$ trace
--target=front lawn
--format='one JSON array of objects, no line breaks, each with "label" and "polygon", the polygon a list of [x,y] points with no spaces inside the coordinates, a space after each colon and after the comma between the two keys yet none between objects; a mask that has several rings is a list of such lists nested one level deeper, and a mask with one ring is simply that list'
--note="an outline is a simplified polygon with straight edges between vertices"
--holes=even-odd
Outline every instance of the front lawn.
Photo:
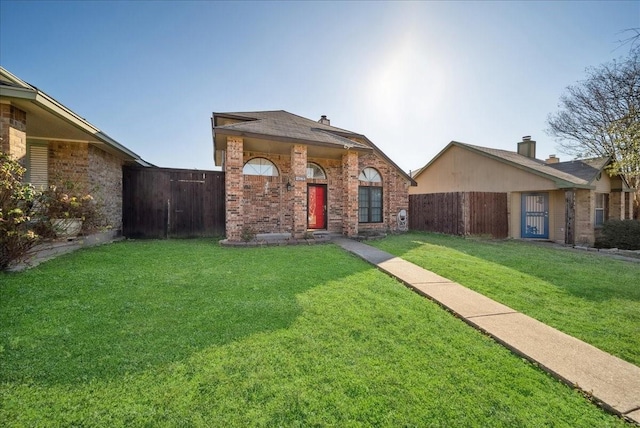
[{"label": "front lawn", "polygon": [[131,241],[78,251],[19,274],[0,274],[0,426],[348,426],[550,426],[581,427],[628,426],[623,421],[600,410],[581,395],[515,355],[445,311],[334,245],[232,249],[207,240],[172,241]]},{"label": "front lawn", "polygon": [[619,260],[588,252],[578,252],[519,241],[486,241],[426,233],[410,233],[388,237],[384,240],[371,242],[374,246],[405,259],[478,292],[636,365],[640,365],[640,263]]}]

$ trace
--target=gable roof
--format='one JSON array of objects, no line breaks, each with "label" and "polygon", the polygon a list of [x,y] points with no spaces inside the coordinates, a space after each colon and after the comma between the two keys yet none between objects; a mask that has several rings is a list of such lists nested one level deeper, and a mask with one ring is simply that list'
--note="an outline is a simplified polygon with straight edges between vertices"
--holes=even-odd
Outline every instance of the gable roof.
[{"label": "gable roof", "polygon": [[228,136],[238,136],[317,146],[327,147],[344,150],[353,150],[365,152],[374,152],[383,158],[397,170],[415,186],[415,183],[411,177],[401,169],[364,135],[340,128],[328,125],[281,110],[268,111],[240,112],[213,113],[212,120],[212,127],[214,147],[214,158],[218,148],[223,146],[227,141],[217,137]]},{"label": "gable roof", "polygon": [[[370,150],[371,148],[366,145],[351,140],[345,136],[356,138],[364,136],[352,132],[320,123],[282,110],[268,111],[233,113],[214,113],[214,134],[249,136],[266,138],[274,137],[280,140],[309,144],[332,145],[339,147],[349,146],[351,148]],[[240,122],[222,125],[218,125],[219,120],[224,118],[236,120]]]},{"label": "gable roof", "polygon": [[[143,166],[152,166],[138,155],[104,133],[99,129],[36,87],[22,80],[0,66],[0,96],[9,100],[18,107],[27,111],[35,122],[42,120],[43,125],[41,129],[54,123],[66,123],[68,130],[73,130],[74,141],[81,141],[96,145],[130,162]],[[51,136],[53,140],[56,136]]]},{"label": "gable roof", "polygon": [[488,157],[511,166],[551,180],[555,183],[558,188],[589,188],[593,187],[592,183],[610,162],[610,158],[604,157],[548,164],[540,160],[521,155],[515,152],[472,145],[455,141],[451,141],[448,145],[423,167],[415,173],[414,179],[424,172],[430,165],[452,146],[456,146]]}]

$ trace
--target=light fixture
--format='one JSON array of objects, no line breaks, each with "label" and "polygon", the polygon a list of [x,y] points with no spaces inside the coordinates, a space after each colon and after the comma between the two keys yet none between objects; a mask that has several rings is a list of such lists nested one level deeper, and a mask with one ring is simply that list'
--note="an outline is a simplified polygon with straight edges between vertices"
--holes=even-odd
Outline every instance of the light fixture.
[{"label": "light fixture", "polygon": [[293,187],[289,180],[288,179],[286,186],[287,191],[291,191],[292,187]]}]

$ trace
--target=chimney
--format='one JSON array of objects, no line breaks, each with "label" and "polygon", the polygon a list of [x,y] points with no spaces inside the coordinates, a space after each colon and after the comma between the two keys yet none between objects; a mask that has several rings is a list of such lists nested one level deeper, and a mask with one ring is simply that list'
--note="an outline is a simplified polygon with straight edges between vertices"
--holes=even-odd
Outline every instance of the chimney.
[{"label": "chimney", "polygon": [[318,123],[320,123],[324,125],[330,125],[330,121],[327,117],[326,115],[322,115]]},{"label": "chimney", "polygon": [[530,158],[535,159],[536,155],[536,141],[531,140],[531,136],[522,136],[522,142],[517,143],[517,153]]},{"label": "chimney", "polygon": [[545,163],[548,164],[555,164],[560,162],[560,160],[555,154],[551,154],[548,159],[545,160]]}]

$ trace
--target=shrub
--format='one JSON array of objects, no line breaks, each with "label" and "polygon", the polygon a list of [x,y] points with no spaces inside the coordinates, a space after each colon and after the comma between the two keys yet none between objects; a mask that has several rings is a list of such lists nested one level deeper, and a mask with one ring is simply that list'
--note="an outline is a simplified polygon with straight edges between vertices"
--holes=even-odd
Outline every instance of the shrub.
[{"label": "shrub", "polygon": [[39,242],[40,237],[34,230],[38,222],[35,208],[39,194],[31,185],[22,183],[22,178],[26,170],[8,154],[0,151],[0,270],[5,270],[10,266],[23,260],[29,255],[29,250]]},{"label": "shrub", "polygon": [[636,220],[612,220],[604,223],[601,231],[602,236],[596,240],[595,245],[598,248],[617,248],[627,250],[640,250],[640,222]]},{"label": "shrub", "polygon": [[64,188],[55,185],[43,192],[40,199],[43,207],[43,216],[50,220],[65,220],[78,219],[82,221],[82,231],[86,233],[96,229],[100,221],[100,217],[96,203],[94,199],[90,194],[82,192],[73,193],[73,185],[68,185]]}]

